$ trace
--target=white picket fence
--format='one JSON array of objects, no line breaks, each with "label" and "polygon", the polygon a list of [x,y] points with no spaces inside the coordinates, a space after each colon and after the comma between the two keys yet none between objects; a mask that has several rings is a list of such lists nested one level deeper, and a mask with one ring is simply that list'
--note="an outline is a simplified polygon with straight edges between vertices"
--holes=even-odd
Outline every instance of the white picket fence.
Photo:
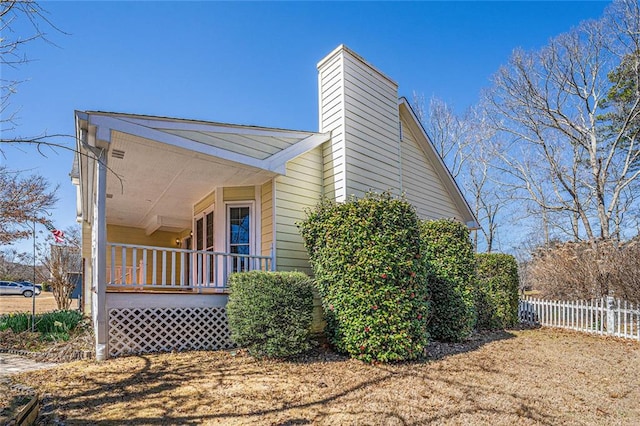
[{"label": "white picket fence", "polygon": [[522,323],[570,329],[580,331],[640,340],[640,305],[634,305],[628,302],[610,297],[585,301],[562,301],[546,300],[527,297],[519,300],[519,318]]}]

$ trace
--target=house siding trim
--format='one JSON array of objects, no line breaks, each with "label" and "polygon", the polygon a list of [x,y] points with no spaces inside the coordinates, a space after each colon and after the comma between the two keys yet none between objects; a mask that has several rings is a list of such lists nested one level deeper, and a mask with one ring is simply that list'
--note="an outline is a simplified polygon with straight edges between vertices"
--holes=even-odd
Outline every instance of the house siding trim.
[{"label": "house siding trim", "polygon": [[287,164],[287,175],[276,177],[274,185],[275,189],[275,207],[276,215],[274,219],[276,230],[277,269],[283,271],[300,270],[310,275],[311,271],[308,254],[298,228],[297,224],[306,218],[305,210],[314,208],[321,199],[323,181],[322,177],[322,162],[323,154],[322,147],[317,147]]}]

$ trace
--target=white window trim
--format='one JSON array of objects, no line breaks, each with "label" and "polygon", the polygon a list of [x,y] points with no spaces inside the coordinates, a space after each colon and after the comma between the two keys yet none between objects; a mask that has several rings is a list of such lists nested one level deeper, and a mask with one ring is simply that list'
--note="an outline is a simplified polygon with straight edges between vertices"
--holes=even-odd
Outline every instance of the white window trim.
[{"label": "white window trim", "polygon": [[225,227],[224,231],[225,245],[224,251],[230,254],[230,240],[229,236],[230,222],[230,209],[234,207],[249,207],[250,226],[249,235],[250,242],[249,245],[249,254],[254,256],[257,252],[257,241],[256,234],[257,218],[255,204],[256,206],[255,200],[248,200],[246,201],[233,201],[225,202]]}]

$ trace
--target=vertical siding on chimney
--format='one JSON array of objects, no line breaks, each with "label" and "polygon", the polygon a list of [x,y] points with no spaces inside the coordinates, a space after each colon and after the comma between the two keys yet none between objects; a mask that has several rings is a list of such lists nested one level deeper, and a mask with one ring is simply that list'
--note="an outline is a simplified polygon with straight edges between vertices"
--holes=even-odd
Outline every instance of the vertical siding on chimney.
[{"label": "vertical siding on chimney", "polygon": [[353,194],[360,197],[370,190],[380,192],[390,190],[396,194],[400,193],[401,174],[399,152],[399,120],[397,90],[398,85],[346,47],[340,46],[319,64],[320,124],[320,132],[332,131],[332,140],[324,146],[324,183],[325,195],[340,201]]},{"label": "vertical siding on chimney", "polygon": [[323,145],[322,149],[323,159],[323,191],[326,196],[340,201],[344,200],[346,195],[345,176],[345,157],[344,134],[345,117],[344,110],[344,58],[335,50],[318,65],[319,75],[319,122],[320,132],[331,132],[332,139]]}]

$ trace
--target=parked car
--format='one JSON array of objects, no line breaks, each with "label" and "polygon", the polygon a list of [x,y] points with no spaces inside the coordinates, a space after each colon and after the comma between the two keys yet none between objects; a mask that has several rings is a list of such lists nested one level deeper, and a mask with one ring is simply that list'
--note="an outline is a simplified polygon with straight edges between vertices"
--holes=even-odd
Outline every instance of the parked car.
[{"label": "parked car", "polygon": [[[28,281],[15,281],[19,284],[23,284],[29,286],[34,286],[34,284],[32,282]],[[43,288],[41,284],[35,284],[36,289],[37,293],[38,294],[43,291]],[[39,289],[39,293],[38,291]]]},{"label": "parked car", "polygon": [[29,282],[0,281],[0,295],[22,295],[25,297],[32,297],[34,290],[36,295],[38,295],[41,293],[41,288]]}]

